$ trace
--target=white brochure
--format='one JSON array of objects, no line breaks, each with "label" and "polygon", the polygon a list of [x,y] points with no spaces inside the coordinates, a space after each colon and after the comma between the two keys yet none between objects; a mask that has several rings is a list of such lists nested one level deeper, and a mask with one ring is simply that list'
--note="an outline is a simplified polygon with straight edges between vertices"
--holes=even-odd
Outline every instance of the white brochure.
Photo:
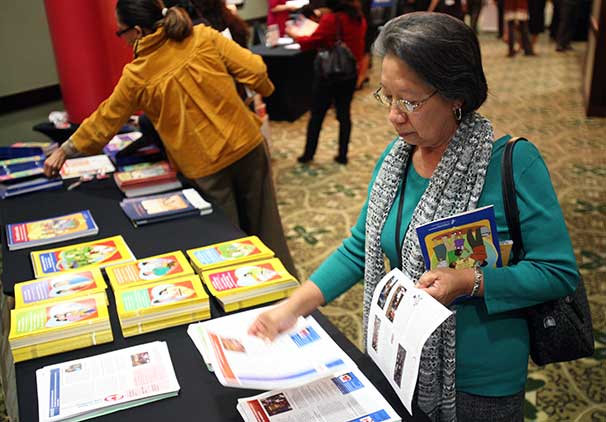
[{"label": "white brochure", "polygon": [[297,421],[314,422],[365,422],[370,421],[397,422],[402,420],[367,378],[358,369],[350,371],[339,373],[334,376],[321,379],[299,387],[288,389],[275,390],[252,397],[239,399],[237,407],[245,422],[293,422]]},{"label": "white brochure", "polygon": [[367,352],[384,374],[408,411],[412,414],[412,400],[418,375],[421,352],[424,344],[431,334],[452,312],[424,291],[415,287],[413,281],[399,270],[394,268],[377,285],[372,300],[368,323]]}]

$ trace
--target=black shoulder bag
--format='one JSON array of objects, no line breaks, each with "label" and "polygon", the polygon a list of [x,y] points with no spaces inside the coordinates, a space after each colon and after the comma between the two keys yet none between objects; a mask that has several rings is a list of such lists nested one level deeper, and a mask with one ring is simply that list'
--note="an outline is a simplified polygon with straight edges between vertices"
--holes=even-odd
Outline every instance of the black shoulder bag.
[{"label": "black shoulder bag", "polygon": [[357,78],[357,63],[351,51],[342,40],[340,17],[335,13],[337,22],[336,29],[336,40],[334,46],[330,49],[318,51],[314,63],[314,68],[316,73],[321,79],[332,82],[351,80]]},{"label": "black shoulder bag", "polygon": [[[526,308],[526,316],[530,339],[530,355],[535,364],[542,366],[551,363],[569,361],[593,355],[594,351],[594,340],[591,315],[583,280],[579,273],[579,281],[576,291],[568,296]],[[516,264],[522,257],[524,252],[522,240],[513,174],[512,156],[514,147],[517,141],[527,139],[521,138],[512,138],[506,145],[502,161],[502,187],[506,218],[509,232],[513,241],[512,256],[509,263]]]}]

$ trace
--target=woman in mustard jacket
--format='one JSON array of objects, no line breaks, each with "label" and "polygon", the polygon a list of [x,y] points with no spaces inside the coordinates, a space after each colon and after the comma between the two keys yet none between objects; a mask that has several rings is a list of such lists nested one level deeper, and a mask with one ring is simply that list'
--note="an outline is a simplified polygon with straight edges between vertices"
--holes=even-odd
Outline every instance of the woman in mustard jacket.
[{"label": "woman in mustard jacket", "polygon": [[234,80],[267,97],[274,89],[262,59],[205,25],[193,26],[186,11],[178,7],[165,8],[162,1],[146,0],[119,0],[116,7],[118,30],[117,35],[133,46],[134,60],[124,67],[122,76],[110,97],[103,102],[93,114],[84,120],[74,135],[49,157],[45,164],[45,174],[57,175],[66,158],[82,154],[98,154],[134,112],[143,109],[161,137],[170,161],[184,176],[192,180],[210,201],[222,208],[233,222],[249,234],[256,234],[271,248],[294,275],[294,267],[286,243],[276,203],[269,158],[258,118],[247,108],[238,95]]}]

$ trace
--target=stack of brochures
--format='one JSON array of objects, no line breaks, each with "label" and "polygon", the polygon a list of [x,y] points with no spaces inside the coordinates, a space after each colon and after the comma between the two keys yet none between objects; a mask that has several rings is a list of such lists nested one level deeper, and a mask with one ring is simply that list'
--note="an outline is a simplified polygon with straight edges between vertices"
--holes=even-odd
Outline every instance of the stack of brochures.
[{"label": "stack of brochures", "polygon": [[401,421],[399,416],[348,356],[328,335],[313,317],[299,318],[294,326],[271,342],[250,335],[246,332],[260,312],[269,308],[260,308],[188,326],[188,334],[221,384],[230,387],[274,390],[267,393],[239,400],[237,408],[245,421],[295,420],[340,422],[345,421]]},{"label": "stack of brochures", "polygon": [[167,398],[177,396],[180,389],[166,343],[158,341],[93,356],[44,367],[36,371],[39,422],[79,421],[88,419]]},{"label": "stack of brochures", "polygon": [[20,223],[8,224],[6,230],[8,250],[15,250],[39,246],[73,239],[98,234],[98,228],[89,210],[85,210],[78,212],[41,220]]},{"label": "stack of brochures", "polygon": [[164,193],[155,195],[124,199],[120,203],[121,208],[131,221],[135,227],[139,226],[183,217],[191,215],[204,215],[212,212],[212,207],[210,203],[203,199],[195,189],[185,189],[179,191]]},{"label": "stack of brochures", "polygon": [[24,142],[16,142],[10,145],[11,148],[28,148],[33,151],[36,149],[40,150],[42,154],[48,156],[58,148],[58,143],[53,141],[26,141]]},{"label": "stack of brochures", "polygon": [[34,273],[34,277],[38,278],[64,271],[75,270],[81,270],[93,268],[102,268],[111,265],[134,261],[135,257],[121,235],[111,237],[52,249],[31,252],[31,256]]},{"label": "stack of brochures", "polygon": [[90,296],[76,296],[60,301],[39,301],[34,305],[11,309],[11,327],[9,335],[9,342],[15,362],[21,361],[82,348],[113,341],[107,305],[107,299],[104,292]]},{"label": "stack of brochures", "polygon": [[123,334],[126,337],[202,320],[210,318],[209,298],[203,288],[199,276],[195,274],[183,253],[179,251],[175,251],[139,260],[132,263],[108,267],[106,271],[115,295],[118,315]]},{"label": "stack of brochures", "polygon": [[78,158],[67,159],[61,169],[60,174],[63,179],[78,178],[82,176],[111,173],[115,171],[115,168],[109,158],[105,155],[96,155],[92,156],[89,156]]},{"label": "stack of brochures", "polygon": [[138,169],[127,171],[123,171],[114,173],[114,179],[119,189],[124,193],[126,197],[134,197],[153,194],[178,189],[182,187],[181,183],[177,178],[176,171],[172,169],[169,163],[165,161],[161,161]]},{"label": "stack of brochures", "polygon": [[89,270],[64,272],[53,276],[17,283],[15,285],[15,308],[21,308],[27,306],[36,305],[53,301],[63,301],[78,296],[90,296],[98,294],[106,295],[106,290],[107,286],[99,269],[94,268]]},{"label": "stack of brochures", "polygon": [[288,272],[277,258],[271,259],[275,253],[270,249],[256,236],[251,236],[192,249],[186,251],[193,266],[201,277],[212,295],[216,297],[223,309],[227,312],[276,300],[289,296],[295,288],[299,285],[296,279]]},{"label": "stack of brochures", "polygon": [[145,162],[153,162],[161,159],[162,153],[159,147],[155,145],[141,145],[142,132],[136,131],[115,135],[103,149],[103,151],[117,167]]},{"label": "stack of brochures", "polygon": [[275,258],[265,260],[255,261],[236,265],[228,266],[202,272],[202,278],[210,292],[218,301],[224,311],[228,312],[269,302],[288,297],[299,285],[298,281],[286,270],[280,260]]},{"label": "stack of brochures", "polygon": [[23,156],[16,158],[11,158],[4,160],[0,160],[0,198],[4,199],[10,197],[36,191],[56,189],[62,186],[62,182],[60,178],[50,179],[42,176],[44,163],[46,156],[42,154],[30,156]]}]

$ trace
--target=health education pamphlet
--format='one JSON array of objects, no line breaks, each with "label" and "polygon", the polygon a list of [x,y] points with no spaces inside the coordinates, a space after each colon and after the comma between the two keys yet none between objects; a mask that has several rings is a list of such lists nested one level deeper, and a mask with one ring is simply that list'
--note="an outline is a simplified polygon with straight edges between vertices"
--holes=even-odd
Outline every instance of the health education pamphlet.
[{"label": "health education pamphlet", "polygon": [[36,371],[39,417],[40,422],[75,421],[86,420],[109,413],[178,395],[180,388],[174,370],[167,346],[165,342],[158,341],[98,355],[44,367]]},{"label": "health education pamphlet", "polygon": [[367,352],[383,373],[410,414],[412,414],[412,400],[417,380],[422,349],[429,336],[453,313],[423,290],[416,288],[412,280],[398,269],[394,269],[381,279],[374,292],[369,315],[367,341]]}]

